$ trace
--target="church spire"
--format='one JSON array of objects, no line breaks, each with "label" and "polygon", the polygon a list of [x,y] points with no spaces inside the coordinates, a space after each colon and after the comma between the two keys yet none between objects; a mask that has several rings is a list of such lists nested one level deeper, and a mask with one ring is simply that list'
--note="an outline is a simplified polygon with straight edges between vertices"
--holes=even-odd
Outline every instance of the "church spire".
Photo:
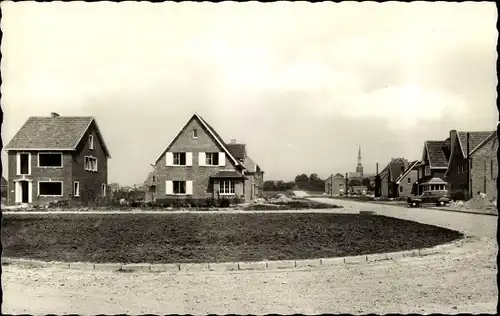
[{"label": "church spire", "polygon": [[363,169],[362,162],[361,151],[361,147],[362,146],[358,145],[358,157],[357,162],[356,173],[357,173],[361,176],[363,176]]}]

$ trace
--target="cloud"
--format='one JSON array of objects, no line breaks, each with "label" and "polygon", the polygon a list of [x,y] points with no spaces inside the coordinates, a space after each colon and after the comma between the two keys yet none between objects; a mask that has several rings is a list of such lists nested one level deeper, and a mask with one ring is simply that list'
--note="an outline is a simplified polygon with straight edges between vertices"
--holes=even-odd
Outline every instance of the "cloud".
[{"label": "cloud", "polygon": [[[437,3],[417,2],[359,3],[355,2],[327,3],[202,3],[70,3],[2,2],[3,15],[2,20],[2,106],[5,113],[4,140],[8,141],[30,115],[46,115],[55,110],[64,115],[96,115],[113,153],[113,160],[110,164],[110,179],[131,183],[139,182],[147,174],[150,163],[192,112],[199,111],[224,138],[231,136],[246,142],[254,159],[265,166],[267,178],[291,179],[299,172],[329,174],[334,169],[355,168],[356,150],[351,145],[361,143],[367,166],[394,156],[419,156],[424,138],[444,138],[450,128],[493,129],[496,116],[495,108],[497,76],[496,72],[497,14],[493,3]],[[126,173],[120,171],[128,168],[130,159],[136,160],[137,170]],[[313,153],[315,158],[304,158],[303,152]]]}]

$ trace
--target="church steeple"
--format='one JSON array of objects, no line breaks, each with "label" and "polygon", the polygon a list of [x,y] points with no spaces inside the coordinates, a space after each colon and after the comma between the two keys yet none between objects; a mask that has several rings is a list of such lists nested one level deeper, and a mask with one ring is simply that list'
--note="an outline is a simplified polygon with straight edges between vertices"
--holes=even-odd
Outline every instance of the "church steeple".
[{"label": "church steeple", "polygon": [[363,176],[363,168],[362,164],[361,149],[360,145],[358,145],[358,156],[357,160],[356,173],[357,173],[361,176]]}]

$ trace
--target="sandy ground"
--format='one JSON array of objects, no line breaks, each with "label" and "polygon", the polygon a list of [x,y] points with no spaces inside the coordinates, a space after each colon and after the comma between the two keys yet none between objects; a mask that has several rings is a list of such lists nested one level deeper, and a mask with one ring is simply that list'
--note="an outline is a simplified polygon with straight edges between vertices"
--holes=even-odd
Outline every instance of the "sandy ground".
[{"label": "sandy ground", "polygon": [[364,314],[407,313],[427,314],[432,313],[496,313],[498,291],[496,281],[496,256],[498,249],[496,241],[496,218],[489,216],[403,208],[345,201],[344,206],[349,210],[374,209],[387,215],[464,230],[479,237],[448,254],[381,262],[369,264],[302,270],[247,272],[203,272],[194,274],[180,273],[128,273],[30,268],[3,266],[2,280],[4,295],[2,313],[55,314],[71,313],[82,314],[142,314],[146,313],[159,314],[171,313],[182,314],[264,314],[271,313],[284,314],[301,313],[305,314],[334,313]]}]

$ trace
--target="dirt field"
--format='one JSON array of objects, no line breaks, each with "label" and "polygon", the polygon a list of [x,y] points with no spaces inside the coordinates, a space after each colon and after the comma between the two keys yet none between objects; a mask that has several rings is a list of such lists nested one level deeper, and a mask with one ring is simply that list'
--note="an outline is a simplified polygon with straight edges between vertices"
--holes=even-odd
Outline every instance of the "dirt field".
[{"label": "dirt field", "polygon": [[496,280],[496,255],[498,248],[494,238],[477,241],[447,255],[438,255],[361,265],[339,266],[327,269],[283,271],[241,272],[220,273],[210,272],[190,274],[146,273],[126,273],[48,269],[27,269],[10,266],[3,267],[2,282],[4,297],[2,312],[14,314],[78,314],[82,315],[111,314],[221,314],[314,314],[329,313],[366,314],[409,313],[424,314],[438,313],[449,314],[465,313],[478,314],[482,313],[495,314],[498,296]]},{"label": "dirt field", "polygon": [[160,263],[247,261],[297,259],[331,257],[396,251],[430,247],[460,238],[460,233],[448,229],[382,216],[365,216],[354,214],[316,214],[298,213],[286,214],[121,214],[117,215],[103,214],[80,214],[12,215],[3,216],[2,230],[3,256],[41,259],[43,260],[135,263],[139,262]]}]

